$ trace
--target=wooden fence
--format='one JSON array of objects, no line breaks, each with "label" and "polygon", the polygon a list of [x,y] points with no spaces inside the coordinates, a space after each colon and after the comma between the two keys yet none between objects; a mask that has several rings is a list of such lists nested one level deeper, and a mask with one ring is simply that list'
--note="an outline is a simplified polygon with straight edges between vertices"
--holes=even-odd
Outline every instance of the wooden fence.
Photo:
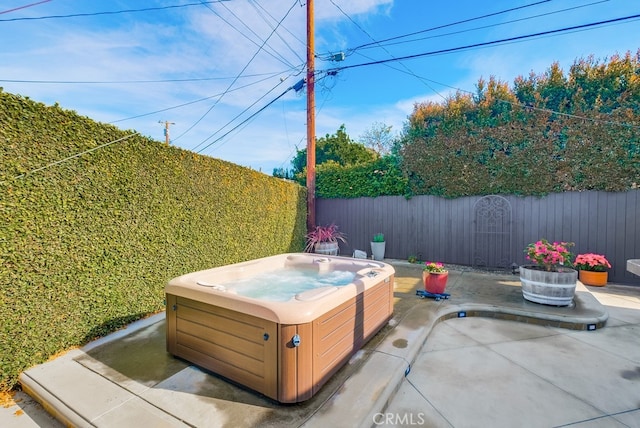
[{"label": "wooden fence", "polygon": [[406,259],[413,254],[420,260],[438,261],[461,265],[511,268],[512,264],[525,264],[524,249],[528,244],[542,238],[552,241],[566,241],[576,243],[570,250],[575,254],[589,252],[604,254],[613,266],[609,273],[609,282],[640,285],[640,278],[626,270],[626,260],[640,258],[640,189],[615,193],[594,191],[553,194],[543,197],[495,196],[448,199],[433,196],[417,196],[410,199],[395,196],[349,199],[317,199],[316,223],[322,225],[334,222],[347,234],[348,244],[341,244],[341,255],[351,255],[355,249],[364,250],[371,255],[370,242],[374,234],[381,232],[385,235],[386,247],[385,258]]}]

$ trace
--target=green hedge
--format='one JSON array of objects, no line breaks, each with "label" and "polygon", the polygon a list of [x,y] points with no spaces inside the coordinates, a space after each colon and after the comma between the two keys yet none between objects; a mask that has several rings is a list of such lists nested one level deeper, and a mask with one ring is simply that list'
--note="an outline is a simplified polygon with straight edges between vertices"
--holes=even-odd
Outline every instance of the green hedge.
[{"label": "green hedge", "polygon": [[637,188],[640,174],[640,53],[615,55],[604,61],[589,58],[576,60],[566,75],[556,62],[542,75],[518,76],[511,86],[492,77],[487,81],[479,79],[476,95],[458,92],[441,103],[428,102],[415,105],[399,147],[402,168],[410,183],[410,193],[455,197],[498,193],[503,194],[538,195],[568,191],[600,190],[614,192]]},{"label": "green hedge", "polygon": [[132,321],[164,309],[164,285],[170,278],[192,271],[285,252],[300,251],[304,246],[306,215],[306,191],[303,187],[232,164],[179,149],[137,135],[36,172],[29,172],[70,156],[134,133],[94,122],[73,112],[43,105],[22,97],[0,92],[0,190],[2,197],[0,204],[0,320],[0,391],[14,388],[19,372],[57,353],[113,331]]},{"label": "green hedge", "polygon": [[[342,166],[331,162],[318,165],[316,171],[316,196],[323,198],[343,198],[374,197],[386,195],[406,195],[408,183],[397,164],[396,159],[390,156],[386,156],[371,162],[347,166]],[[304,178],[301,173],[297,179]]]}]

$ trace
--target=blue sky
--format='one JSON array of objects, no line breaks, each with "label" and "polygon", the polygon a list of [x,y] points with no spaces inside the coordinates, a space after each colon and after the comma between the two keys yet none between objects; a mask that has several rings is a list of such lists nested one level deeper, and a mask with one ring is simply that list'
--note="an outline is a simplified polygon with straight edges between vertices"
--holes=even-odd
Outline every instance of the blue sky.
[{"label": "blue sky", "polygon": [[[271,174],[274,168],[289,168],[297,149],[306,147],[306,92],[289,90],[304,77],[306,50],[306,4],[304,0],[230,0],[216,3],[191,0],[106,1],[54,0],[4,0],[0,5],[0,85],[8,92],[20,94],[49,105],[56,103],[79,114],[163,141],[164,121],[171,121],[171,144]],[[440,101],[457,90],[473,92],[478,79],[493,76],[511,84],[517,75],[542,74],[556,60],[566,72],[575,59],[592,55],[598,60],[640,49],[640,20],[636,18],[602,26],[440,54],[429,53],[640,14],[639,0],[519,0],[503,1],[315,0],[316,102],[316,136],[332,134],[343,124],[351,138],[356,140],[376,123],[391,125],[394,132],[400,132],[416,102]],[[346,60],[334,63],[327,58],[344,51]],[[347,66],[331,76],[326,71]],[[419,56],[415,59],[393,60],[408,56]]]}]

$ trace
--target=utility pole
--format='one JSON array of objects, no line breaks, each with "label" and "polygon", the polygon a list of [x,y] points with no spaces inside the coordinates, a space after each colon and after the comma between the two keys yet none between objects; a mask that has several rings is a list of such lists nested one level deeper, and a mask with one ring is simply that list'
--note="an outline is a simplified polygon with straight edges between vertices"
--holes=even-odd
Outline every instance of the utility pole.
[{"label": "utility pole", "polygon": [[308,231],[314,230],[316,221],[315,198],[316,162],[315,121],[315,97],[314,86],[315,82],[314,29],[314,4],[313,0],[307,0],[307,72],[306,76],[307,92],[307,179],[306,177],[308,195],[307,196],[307,227]]},{"label": "utility pole", "polygon": [[175,124],[175,123],[167,121],[158,121],[158,123],[164,123],[165,127],[164,131],[165,139],[165,144],[168,146],[170,143],[170,139],[169,126]]}]

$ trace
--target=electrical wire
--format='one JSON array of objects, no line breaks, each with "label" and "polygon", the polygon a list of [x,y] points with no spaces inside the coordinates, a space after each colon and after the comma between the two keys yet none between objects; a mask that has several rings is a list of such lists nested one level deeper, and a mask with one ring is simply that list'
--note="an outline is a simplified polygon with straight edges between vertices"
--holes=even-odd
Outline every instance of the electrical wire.
[{"label": "electrical wire", "polygon": [[[302,40],[294,33],[290,31],[287,27],[283,26],[280,26],[296,40],[306,49],[306,42]],[[277,22],[277,19],[266,9],[258,2],[256,0],[255,4],[267,14],[272,20]],[[303,3],[299,6],[304,7]]]},{"label": "electrical wire", "polygon": [[[640,125],[636,125],[622,122],[609,121],[583,116],[558,111],[546,108],[532,106],[532,105],[525,104],[497,98],[496,101],[513,106],[521,107],[526,110],[538,111],[571,118],[588,121],[615,126],[620,126],[630,128],[640,128]],[[473,96],[475,93],[471,91],[459,88],[448,86],[452,89],[454,89],[459,92],[468,94]]]},{"label": "electrical wire", "polygon": [[[422,83],[429,89],[435,93],[443,99],[447,99],[430,85],[407,66],[402,62],[397,62],[405,69],[408,74],[418,79]],[[375,39],[363,28],[354,20],[341,8],[332,0],[329,1],[343,14],[357,27],[372,40],[375,42]],[[393,58],[395,57],[383,46],[381,46],[384,51]],[[396,69],[388,64],[384,64],[389,68]]]},{"label": "electrical wire", "polygon": [[[110,122],[111,124],[116,123],[147,116],[159,113],[168,111],[194,104],[214,98],[223,95],[220,93],[188,102],[174,106],[162,109],[147,113],[141,114],[135,116],[117,120]],[[235,88],[228,91],[229,92],[233,92],[239,90],[258,84],[267,80],[275,75],[269,75],[268,77],[259,80],[246,85]]]},{"label": "electrical wire", "polygon": [[249,117],[241,122],[229,131],[207,145],[195,153],[201,153],[208,148],[225,137],[245,123],[252,119],[271,105],[281,98],[287,93],[295,87],[291,86],[284,91],[274,99],[261,108]]},{"label": "electrical wire", "polygon": [[28,175],[41,171],[48,168],[52,166],[58,165],[69,160],[76,158],[80,156],[97,150],[108,146],[128,139],[134,136],[139,135],[138,131],[128,135],[112,141],[103,144],[68,157],[51,163],[42,167],[33,170],[15,177],[13,179],[18,179],[23,178]]},{"label": "electrical wire", "polygon": [[[500,26],[529,20],[565,12],[573,11],[580,8],[589,7],[594,5],[608,2],[609,0],[601,0],[595,2],[558,10],[541,14],[529,16],[522,18],[506,21],[499,23],[481,26],[453,32],[444,33],[432,36],[417,38],[409,40],[380,44],[380,47],[410,43],[455,35],[457,35],[473,31],[488,29]],[[378,46],[368,46],[361,49],[370,49]]]},{"label": "electrical wire", "polygon": [[245,108],[244,110],[237,114],[234,118],[229,121],[219,129],[208,137],[203,141],[193,148],[194,151],[203,144],[220,132],[225,128],[232,123],[242,115],[247,112],[250,108],[254,106],[273,91],[283,82],[281,81],[276,86],[272,88],[255,101],[250,105]]},{"label": "electrical wire", "polygon": [[[636,125],[627,123],[604,120],[589,117],[585,116],[581,116],[568,113],[561,112],[550,109],[532,106],[524,104],[501,99],[496,100],[500,102],[509,104],[513,106],[518,106],[528,110],[533,110],[571,118],[590,121],[596,123],[598,123],[615,126],[619,126],[629,128],[635,128],[640,129],[640,125]],[[468,90],[463,92],[469,92]]]},{"label": "electrical wire", "polygon": [[38,2],[25,5],[17,7],[3,11],[0,11],[0,14],[4,14],[24,9],[38,5],[52,1],[50,0],[43,0]]},{"label": "electrical wire", "polygon": [[[263,20],[263,21],[273,29],[273,27],[264,15],[268,15],[271,19],[277,22],[275,18],[265,9],[256,2],[250,2],[250,5],[255,9],[258,14]],[[277,31],[276,34],[281,41],[300,61],[304,62],[305,60],[300,56],[296,50],[294,50],[284,37],[282,37]],[[297,40],[300,41],[294,34],[283,26],[280,27],[285,30]],[[259,11],[258,7],[261,9]]]},{"label": "electrical wire", "polygon": [[488,14],[441,25],[418,31],[377,41],[364,44],[351,49],[356,50],[368,46],[407,37],[414,35],[445,28],[491,17],[538,5],[552,1],[553,0],[543,0],[537,2]]},{"label": "electrical wire", "polygon": [[520,41],[536,37],[545,36],[574,31],[582,31],[593,27],[617,23],[640,18],[640,14],[636,14],[597,22],[567,27],[524,35],[511,37],[485,42],[478,43],[426,52],[399,57],[373,61],[372,62],[349,65],[328,69],[327,72],[336,72],[348,69],[381,64],[398,61],[450,53],[495,45],[499,44],[503,44]]},{"label": "electrical wire", "polygon": [[64,15],[55,15],[35,17],[26,17],[6,19],[0,19],[0,22],[30,21],[35,20],[58,19],[82,17],[86,17],[132,13],[147,12],[190,7],[206,5],[214,3],[219,3],[230,0],[216,0],[214,1],[204,1],[196,3],[190,3],[178,5],[173,5],[158,7],[154,7],[138,9],[133,9],[114,11],[110,11],[86,13],[80,13]]},{"label": "electrical wire", "polygon": [[[206,4],[205,7],[247,40],[252,43],[256,46],[263,48],[265,46],[265,42],[260,37],[251,27],[247,25],[234,13],[229,9],[226,5],[222,4],[229,13],[234,17],[246,28],[262,42],[262,45],[252,39],[235,26],[215,10]],[[284,57],[276,52],[275,53],[270,50],[264,49],[264,52],[268,54],[277,60],[288,66],[293,67],[291,63],[287,61]]]},{"label": "electrical wire", "polygon": [[[196,82],[234,79],[236,77],[205,77],[201,78],[168,79],[148,80],[135,80],[113,81],[67,81],[45,80],[32,80],[10,79],[0,79],[0,82],[11,83],[47,84],[129,84],[137,84],[160,83],[173,83]],[[266,76],[272,77],[272,76],[283,73],[281,71],[277,72],[262,73],[240,76],[244,78]]]},{"label": "electrical wire", "polygon": [[[249,66],[257,56],[262,50],[263,46],[267,43],[278,27],[275,28],[270,34],[264,42],[234,79],[223,93],[207,111],[192,125],[185,131],[173,140],[176,140],[183,136],[191,130],[207,116],[220,101],[229,91],[242,74]],[[280,25],[293,9],[297,2],[296,0],[283,17],[280,21],[278,25]]]}]

